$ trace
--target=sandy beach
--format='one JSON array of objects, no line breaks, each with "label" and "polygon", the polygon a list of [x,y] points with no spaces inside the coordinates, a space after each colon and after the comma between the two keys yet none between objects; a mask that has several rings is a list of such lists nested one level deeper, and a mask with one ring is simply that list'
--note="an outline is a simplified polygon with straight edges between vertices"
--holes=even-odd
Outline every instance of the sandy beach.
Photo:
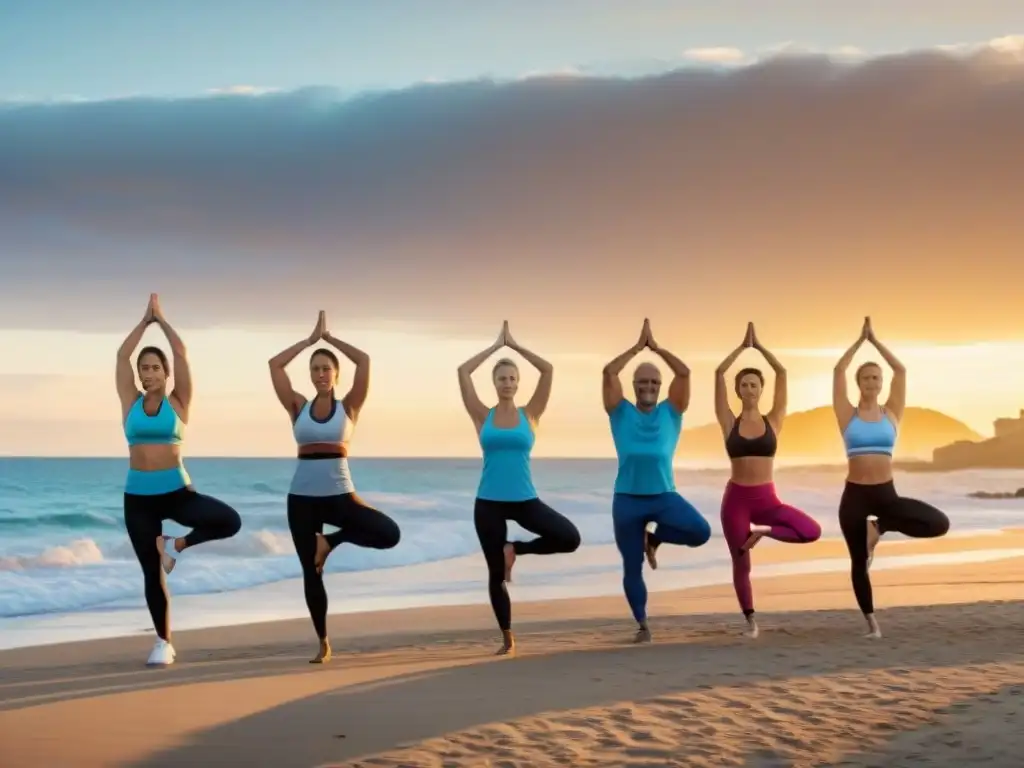
[{"label": "sandy beach", "polygon": [[[519,653],[515,659],[495,658],[497,634],[487,605],[331,616],[335,660],[323,667],[306,664],[315,649],[308,621],[289,621],[176,633],[179,664],[160,671],[143,667],[152,638],[132,637],[0,652],[0,766],[34,766],[184,766],[188,765],[444,767],[515,766],[1018,766],[1024,748],[1024,556],[988,562],[881,569],[873,577],[884,639],[865,640],[846,572],[757,579],[757,563],[846,556],[840,542],[823,541],[813,545],[766,547],[755,556],[755,590],[762,632],[759,640],[744,639],[731,585],[651,594],[653,646],[630,646],[633,627],[622,597],[514,604]],[[882,543],[877,556],[1024,548],[1024,531],[996,535]]]}]

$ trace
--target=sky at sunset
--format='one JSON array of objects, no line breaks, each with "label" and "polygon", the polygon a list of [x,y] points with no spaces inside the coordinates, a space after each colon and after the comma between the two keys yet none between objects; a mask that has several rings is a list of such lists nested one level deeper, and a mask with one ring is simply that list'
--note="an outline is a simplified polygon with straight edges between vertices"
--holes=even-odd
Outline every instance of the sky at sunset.
[{"label": "sky at sunset", "polygon": [[[832,366],[870,313],[879,334],[909,366],[909,403],[939,409],[990,435],[992,420],[1024,408],[1020,179],[1024,178],[1024,7],[1018,2],[777,2],[769,18],[750,2],[520,2],[329,3],[211,2],[188,9],[163,2],[19,3],[0,1],[0,455],[125,455],[113,379],[114,351],[155,290],[190,347],[196,390],[187,448],[189,455],[292,455],[287,418],[272,394],[265,361],[309,331],[322,307],[334,332],[372,354],[374,384],[352,447],[360,455],[476,455],[474,432],[459,404],[456,365],[492,340],[507,317],[518,340],[556,364],[555,390],[535,455],[612,455],[600,397],[600,366],[634,342],[647,315],[658,340],[694,367],[694,392],[688,427],[712,421],[712,369],[741,340],[747,319],[790,369],[791,411],[828,403]],[[292,367],[293,381],[309,390],[304,355]],[[490,390],[485,367],[477,386]],[[525,390],[536,377],[524,367]]]}]

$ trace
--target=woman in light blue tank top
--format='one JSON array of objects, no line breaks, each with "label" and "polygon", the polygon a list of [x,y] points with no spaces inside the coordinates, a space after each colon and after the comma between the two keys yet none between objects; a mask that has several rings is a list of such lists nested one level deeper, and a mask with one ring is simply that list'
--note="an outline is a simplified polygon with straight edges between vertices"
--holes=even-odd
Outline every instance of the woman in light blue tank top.
[{"label": "woman in light blue tank top", "polygon": [[[287,500],[288,524],[302,569],[306,603],[320,644],[319,651],[309,663],[327,663],[332,655],[326,624],[328,601],[322,574],[328,555],[342,543],[381,550],[393,548],[400,540],[400,529],[393,519],[365,503],[355,492],[347,460],[349,443],[369,389],[370,358],[366,353],[335,337],[327,330],[325,313],[321,311],[313,333],[272,358],[269,363],[275,393],[288,414],[297,446],[297,463]],[[310,401],[293,389],[285,367],[301,352],[322,339],[338,349],[356,366],[351,387],[343,399],[336,399],[335,394],[340,367],[337,355],[324,347],[312,352],[309,364],[310,377],[317,393]],[[324,524],[339,528],[335,532],[323,535]]]},{"label": "woman in light blue tank top", "polygon": [[[462,399],[476,429],[483,454],[483,467],[474,507],[474,524],[487,565],[490,602],[504,639],[498,655],[514,654],[515,643],[511,628],[511,605],[506,585],[517,556],[525,554],[544,555],[573,552],[580,546],[580,533],[573,523],[541,501],[533,484],[530,461],[536,427],[547,406],[551,391],[553,372],[551,364],[516,343],[505,322],[496,342],[461,365],[458,370]],[[497,406],[489,408],[482,403],[475,389],[471,374],[488,358],[505,345],[518,353],[539,370],[540,379],[533,395],[524,408],[514,405],[519,382],[518,366],[511,359],[503,358],[493,366],[492,377],[498,398]],[[514,522],[538,537],[529,541],[508,542],[507,521]]]},{"label": "woman in light blue tank top", "polygon": [[[194,491],[180,453],[192,398],[191,374],[184,343],[163,316],[156,294],[152,294],[144,317],[123,342],[117,353],[116,382],[125,436],[129,446],[130,460],[124,495],[124,515],[127,532],[143,572],[146,602],[157,634],[155,645],[147,663],[152,666],[167,666],[175,661],[176,653],[171,641],[168,598],[164,578],[175,566],[178,556],[187,549],[209,541],[230,538],[240,530],[241,520],[237,512],[222,501]],[[130,360],[150,324],[157,324],[165,334],[172,350],[173,368],[162,350],[151,345],[139,351],[134,371]],[[161,524],[168,519],[191,529],[184,537],[164,537]],[[175,387],[168,395],[167,384],[173,371]],[[136,373],[142,385],[142,391],[137,387]]]},{"label": "woman in light blue tank top", "polygon": [[[869,317],[865,319],[860,336],[839,361],[834,369],[833,390],[833,407],[848,456],[849,470],[839,508],[839,523],[851,557],[851,578],[856,600],[868,624],[868,637],[882,637],[875,614],[869,572],[875,546],[884,533],[894,531],[915,538],[943,537],[950,527],[948,517],[938,509],[922,501],[901,496],[897,493],[893,482],[892,457],[905,406],[906,392],[906,370],[902,364],[875,336]],[[857,407],[850,402],[847,392],[847,371],[853,358],[864,342],[872,343],[893,371],[889,397],[883,407],[878,401],[883,382],[881,366],[874,362],[863,363],[854,376],[860,393]]]}]

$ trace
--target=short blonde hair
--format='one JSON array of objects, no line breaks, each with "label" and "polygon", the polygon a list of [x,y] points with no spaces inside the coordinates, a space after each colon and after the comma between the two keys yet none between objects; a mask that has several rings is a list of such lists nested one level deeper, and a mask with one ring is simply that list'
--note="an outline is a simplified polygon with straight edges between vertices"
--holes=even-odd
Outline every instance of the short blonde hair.
[{"label": "short blonde hair", "polygon": [[496,374],[501,367],[511,367],[518,373],[519,371],[518,366],[515,361],[509,358],[500,358],[494,365],[492,369],[492,379]]},{"label": "short blonde hair", "polygon": [[859,384],[861,376],[865,369],[873,367],[878,369],[882,371],[881,365],[873,361],[869,361],[862,364],[856,369],[855,376],[855,381]]}]

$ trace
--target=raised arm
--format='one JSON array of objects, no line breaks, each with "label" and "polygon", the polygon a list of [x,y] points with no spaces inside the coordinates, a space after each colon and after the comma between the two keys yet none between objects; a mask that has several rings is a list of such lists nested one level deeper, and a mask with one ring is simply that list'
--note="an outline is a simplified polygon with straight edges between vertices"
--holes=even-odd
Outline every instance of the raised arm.
[{"label": "raised arm", "polygon": [[861,335],[839,360],[834,368],[833,379],[833,408],[840,430],[844,430],[854,415],[854,407],[849,399],[847,388],[847,372],[854,356],[867,338],[868,327],[866,322]]},{"label": "raised arm", "polygon": [[551,395],[553,378],[553,368],[552,364],[524,347],[518,344],[510,334],[507,320],[503,327],[503,335],[505,343],[508,347],[519,354],[538,370],[540,376],[534,393],[525,407],[525,412],[531,421],[538,422],[545,411]]},{"label": "raised arm", "polygon": [[875,335],[870,323],[870,318],[866,318],[866,324],[868,333],[867,339],[877,350],[892,370],[892,380],[889,397],[885,405],[886,411],[891,412],[898,422],[902,420],[906,402],[906,368],[885,345],[880,342]]},{"label": "raised arm", "polygon": [[326,332],[325,312],[321,311],[318,317],[317,325],[309,337],[290,346],[269,360],[270,375],[276,396],[293,421],[297,418],[299,412],[306,399],[294,390],[285,367],[294,360],[297,355],[320,340]]},{"label": "raised arm", "polygon": [[336,348],[355,365],[355,370],[351,387],[343,399],[343,406],[347,414],[354,422],[358,420],[359,413],[367,398],[370,384],[370,358],[368,354],[346,342],[334,337],[329,331],[325,331],[323,339]]},{"label": "raised arm", "polygon": [[752,347],[762,354],[772,369],[775,375],[773,406],[767,417],[776,434],[781,431],[787,410],[788,402],[788,380],[786,370],[777,357],[761,344],[751,322],[750,331]]},{"label": "raised arm", "polygon": [[673,354],[656,343],[650,330],[649,322],[645,322],[647,329],[647,346],[666,362],[673,374],[668,391],[668,400],[682,415],[689,407],[691,389],[690,382],[690,370],[686,364]]},{"label": "raised arm", "polygon": [[146,312],[143,318],[131,331],[117,350],[115,376],[116,387],[122,411],[122,419],[126,416],[128,411],[140,395],[136,382],[136,376],[132,364],[131,358],[141,341],[147,327],[155,320],[148,305]]},{"label": "raised arm", "polygon": [[649,322],[645,319],[642,331],[638,340],[633,346],[605,365],[602,372],[602,390],[603,402],[606,412],[611,413],[624,398],[620,375],[622,371],[629,362],[647,346],[649,331]]},{"label": "raised arm", "polygon": [[172,353],[172,367],[174,383],[174,389],[169,396],[172,401],[177,401],[178,405],[186,414],[189,410],[193,392],[192,382],[186,347],[180,337],[167,321],[163,314],[156,294],[151,294],[151,305],[154,318],[166,337]]},{"label": "raised arm", "polygon": [[735,420],[735,415],[730,408],[728,400],[728,390],[725,375],[745,349],[752,347],[752,324],[748,323],[743,342],[736,348],[720,363],[715,372],[715,411],[717,420],[724,437],[728,437],[733,427]]},{"label": "raised arm", "polygon": [[504,327],[494,344],[470,358],[458,367],[458,377],[463,403],[475,426],[480,429],[487,417],[488,409],[479,398],[472,379],[472,375],[485,360],[505,345]]}]

